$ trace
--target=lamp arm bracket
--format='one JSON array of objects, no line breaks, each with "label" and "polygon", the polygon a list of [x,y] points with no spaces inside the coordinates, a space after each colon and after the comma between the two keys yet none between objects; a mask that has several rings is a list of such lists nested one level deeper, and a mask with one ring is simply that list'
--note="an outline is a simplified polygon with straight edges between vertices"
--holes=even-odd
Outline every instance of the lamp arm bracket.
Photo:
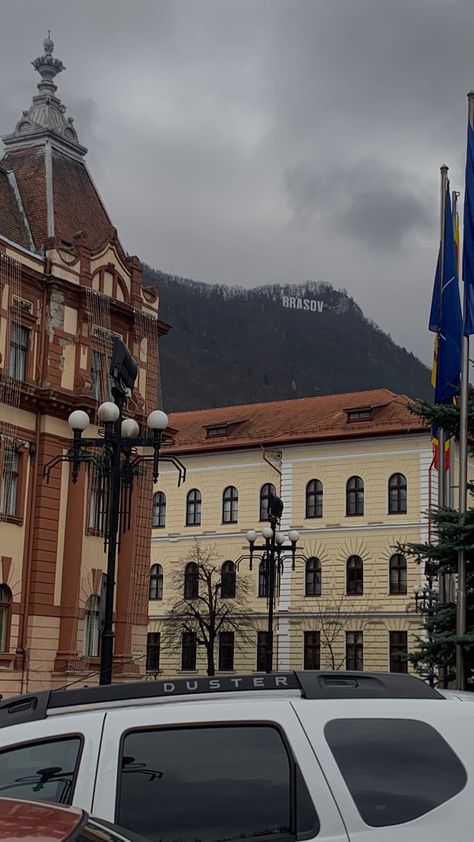
[{"label": "lamp arm bracket", "polygon": [[166,455],[168,456],[160,457],[160,462],[166,462],[170,463],[175,467],[178,472],[178,488],[185,481],[186,477],[186,468],[182,462],[176,457],[171,455]]}]

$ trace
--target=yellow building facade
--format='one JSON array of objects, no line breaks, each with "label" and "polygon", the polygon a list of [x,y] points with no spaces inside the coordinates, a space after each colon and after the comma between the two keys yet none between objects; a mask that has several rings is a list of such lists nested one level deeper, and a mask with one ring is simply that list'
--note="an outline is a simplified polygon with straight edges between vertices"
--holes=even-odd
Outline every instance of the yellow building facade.
[{"label": "yellow building facade", "polygon": [[414,650],[420,630],[420,615],[416,613],[412,587],[423,580],[423,569],[397,549],[398,543],[424,541],[428,536],[427,510],[436,492],[436,473],[432,469],[432,451],[429,430],[408,410],[408,399],[385,390],[176,414],[169,419],[175,437],[168,449],[187,465],[186,483],[178,490],[172,473],[163,469],[154,492],[147,669],[150,674],[203,673],[206,669],[206,653],[201,645],[195,645],[195,664],[189,638],[183,638],[181,649],[166,645],[170,612],[184,593],[184,565],[195,557],[196,541],[201,549],[212,549],[217,579],[225,562],[238,563],[234,577],[247,581],[246,613],[252,618],[252,628],[239,638],[238,630],[216,641],[216,672],[250,672],[263,670],[268,608],[264,580],[260,577],[258,553],[250,572],[246,531],[265,528],[265,496],[270,484],[284,503],[280,529],[286,536],[291,529],[299,531],[294,571],[291,562],[291,544],[286,540],[279,592],[275,601],[274,642],[274,666],[279,669],[326,668],[330,669],[407,670],[406,654]]}]

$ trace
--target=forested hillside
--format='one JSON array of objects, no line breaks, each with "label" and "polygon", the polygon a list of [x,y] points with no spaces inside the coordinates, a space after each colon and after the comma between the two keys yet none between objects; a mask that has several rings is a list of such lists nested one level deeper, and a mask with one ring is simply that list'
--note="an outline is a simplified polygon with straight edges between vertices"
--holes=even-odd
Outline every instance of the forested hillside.
[{"label": "forested hillside", "polygon": [[428,369],[411,353],[395,344],[391,338],[366,318],[355,302],[343,291],[337,291],[328,283],[310,282],[301,285],[269,286],[252,289],[236,288],[200,283],[166,274],[143,266],[144,283],[160,287],[160,317],[174,328],[162,339],[160,351],[164,408],[168,411],[177,411],[385,387],[415,397],[426,397],[431,394]]}]

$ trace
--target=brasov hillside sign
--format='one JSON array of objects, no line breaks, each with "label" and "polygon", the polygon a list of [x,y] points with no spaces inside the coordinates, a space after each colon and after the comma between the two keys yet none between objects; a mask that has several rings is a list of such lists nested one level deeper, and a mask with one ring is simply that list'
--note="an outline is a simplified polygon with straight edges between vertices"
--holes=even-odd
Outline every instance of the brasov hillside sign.
[{"label": "brasov hillside sign", "polygon": [[320,300],[311,299],[282,295],[282,306],[286,308],[316,312],[321,313],[323,310],[324,302]]}]

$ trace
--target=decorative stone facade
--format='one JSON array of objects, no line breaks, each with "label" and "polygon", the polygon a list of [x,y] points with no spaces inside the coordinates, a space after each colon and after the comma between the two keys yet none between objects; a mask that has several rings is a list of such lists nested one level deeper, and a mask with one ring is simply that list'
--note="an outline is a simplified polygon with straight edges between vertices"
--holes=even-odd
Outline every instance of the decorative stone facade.
[{"label": "decorative stone facade", "polygon": [[[72,436],[66,420],[72,409],[85,409],[93,421],[90,433],[96,435],[96,408],[108,395],[108,359],[114,334],[121,337],[138,363],[137,383],[126,410],[144,428],[147,413],[156,407],[158,392],[158,339],[169,328],[158,320],[158,290],[142,287],[139,259],[127,256],[87,170],[84,147],[80,145],[71,119],[66,119],[52,79],[64,66],[52,56],[53,44],[47,38],[44,55],[33,63],[41,76],[38,93],[10,136],[5,137],[6,153],[0,164],[0,324],[0,691],[5,694],[67,684],[87,677],[87,684],[96,681],[101,589],[107,561],[101,536],[103,515],[95,489],[94,471],[82,466],[77,485],[70,482],[70,465],[59,461],[46,480],[45,465],[68,450]],[[147,593],[151,529],[149,519],[138,516],[152,495],[151,480],[143,476],[137,484],[131,530],[122,536],[117,566],[114,676],[120,680],[143,673],[147,620]]]}]

